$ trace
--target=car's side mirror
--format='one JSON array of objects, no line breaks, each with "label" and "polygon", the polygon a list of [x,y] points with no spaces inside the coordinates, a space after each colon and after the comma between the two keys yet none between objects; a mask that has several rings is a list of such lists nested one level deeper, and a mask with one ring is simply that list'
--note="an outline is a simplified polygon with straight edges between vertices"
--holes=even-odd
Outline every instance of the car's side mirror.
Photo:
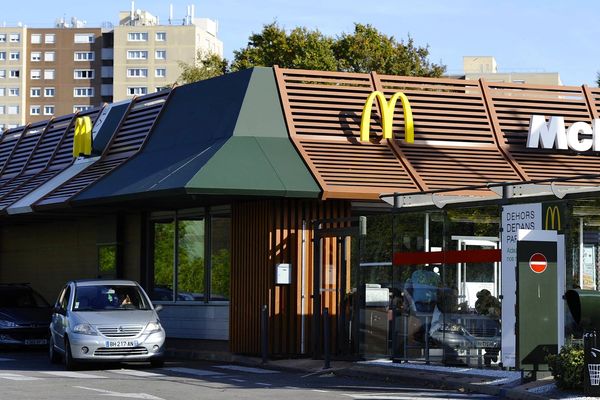
[{"label": "car's side mirror", "polygon": [[154,308],[154,309],[157,313],[163,310],[163,306],[159,304],[160,305],[156,305]]},{"label": "car's side mirror", "polygon": [[62,314],[64,314],[62,308],[60,306],[56,306],[54,307],[53,308],[53,313]]}]

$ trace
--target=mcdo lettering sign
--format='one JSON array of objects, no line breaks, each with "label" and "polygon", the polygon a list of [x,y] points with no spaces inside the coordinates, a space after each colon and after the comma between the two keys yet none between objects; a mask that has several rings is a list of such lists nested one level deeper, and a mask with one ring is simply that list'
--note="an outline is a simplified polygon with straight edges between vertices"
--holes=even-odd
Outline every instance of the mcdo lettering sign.
[{"label": "mcdo lettering sign", "polygon": [[600,151],[600,119],[594,119],[591,124],[584,122],[576,122],[571,125],[568,130],[565,127],[564,117],[553,116],[546,122],[545,116],[536,115],[531,116],[527,144],[527,148],[537,148],[566,150],[570,149],[579,152],[583,152],[591,150],[596,151]]},{"label": "mcdo lettering sign", "polygon": [[365,103],[361,117],[360,136],[360,142],[369,142],[372,106],[375,100],[378,102],[381,113],[381,122],[384,139],[392,139],[393,135],[392,131],[393,127],[393,122],[395,107],[398,99],[400,99],[404,115],[405,137],[405,142],[410,143],[414,143],[414,123],[411,108],[407,97],[402,92],[398,92],[393,95],[389,102],[387,102],[384,95],[381,91],[375,91],[370,94]]}]

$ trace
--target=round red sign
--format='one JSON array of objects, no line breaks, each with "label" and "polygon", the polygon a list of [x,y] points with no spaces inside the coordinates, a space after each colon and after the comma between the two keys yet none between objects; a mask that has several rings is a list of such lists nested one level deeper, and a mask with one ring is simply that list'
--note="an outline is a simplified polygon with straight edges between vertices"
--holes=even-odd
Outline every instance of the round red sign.
[{"label": "round red sign", "polygon": [[534,273],[542,273],[546,270],[547,266],[547,260],[545,256],[543,254],[539,253],[534,253],[531,257],[529,261],[529,265],[531,269]]}]

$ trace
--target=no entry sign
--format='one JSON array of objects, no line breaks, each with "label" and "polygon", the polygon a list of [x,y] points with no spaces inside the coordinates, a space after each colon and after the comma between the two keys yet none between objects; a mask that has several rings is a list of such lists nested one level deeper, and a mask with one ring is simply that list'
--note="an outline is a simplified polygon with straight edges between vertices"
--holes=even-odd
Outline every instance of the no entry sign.
[{"label": "no entry sign", "polygon": [[534,253],[531,257],[529,261],[529,265],[532,271],[536,273],[542,273],[546,270],[547,266],[547,260],[545,256],[543,254],[539,253]]}]

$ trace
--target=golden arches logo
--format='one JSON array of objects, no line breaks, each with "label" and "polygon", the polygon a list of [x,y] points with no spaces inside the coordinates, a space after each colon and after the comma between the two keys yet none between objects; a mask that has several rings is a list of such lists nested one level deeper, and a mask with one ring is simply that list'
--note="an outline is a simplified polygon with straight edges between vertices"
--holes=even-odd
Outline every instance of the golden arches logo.
[{"label": "golden arches logo", "polygon": [[414,123],[411,108],[407,97],[402,92],[398,92],[393,95],[389,102],[387,102],[384,95],[381,91],[375,91],[370,94],[365,103],[362,113],[360,131],[360,141],[365,142],[369,142],[370,131],[371,115],[373,103],[377,99],[381,112],[381,121],[384,139],[393,139],[393,122],[395,107],[398,99],[400,99],[404,115],[405,135],[405,142],[410,143],[414,143]]},{"label": "golden arches logo", "polygon": [[561,230],[561,222],[560,211],[558,206],[549,206],[546,210],[545,221],[545,230]]},{"label": "golden arches logo", "polygon": [[75,125],[73,143],[73,157],[78,157],[81,155],[91,155],[92,147],[92,124],[91,120],[89,116],[84,116],[76,118]]}]

